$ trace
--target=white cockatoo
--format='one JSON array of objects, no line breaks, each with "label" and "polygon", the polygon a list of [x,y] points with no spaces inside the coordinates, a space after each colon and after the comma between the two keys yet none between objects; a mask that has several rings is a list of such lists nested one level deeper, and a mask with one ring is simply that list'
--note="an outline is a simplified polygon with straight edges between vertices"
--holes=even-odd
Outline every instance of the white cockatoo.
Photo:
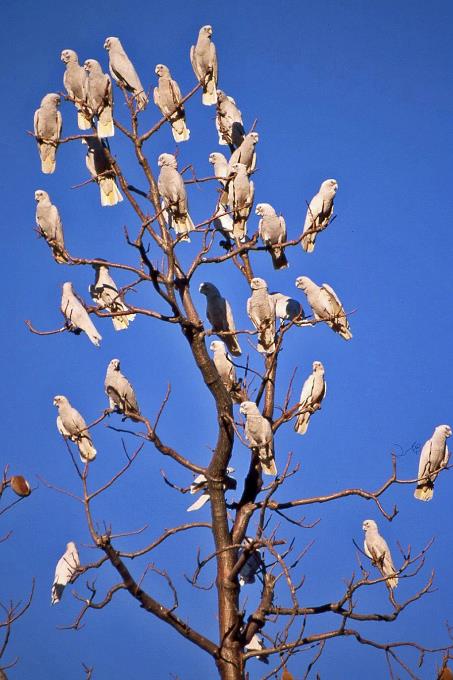
[{"label": "white cockatoo", "polygon": [[77,120],[79,129],[86,130],[91,129],[91,122],[87,114],[86,107],[86,82],[87,74],[83,67],[79,63],[77,54],[74,50],[64,49],[61,53],[61,60],[66,66],[65,72],[63,78],[63,84],[68,94],[74,101],[77,111]]},{"label": "white cockatoo", "polygon": [[61,311],[66,319],[69,330],[77,334],[84,331],[92,343],[97,347],[99,347],[102,337],[94,325],[89,315],[81,301],[74,291],[71,282],[64,282],[61,303]]},{"label": "white cockatoo", "polygon": [[77,410],[73,407],[65,396],[61,395],[56,395],[53,401],[54,405],[58,408],[57,429],[63,437],[68,439],[76,444],[79,450],[80,456],[82,462],[88,462],[95,459],[97,452],[94,446],[88,429],[85,420]]},{"label": "white cockatoo", "polygon": [[68,257],[66,253],[65,248],[62,222],[57,207],[52,204],[48,193],[41,189],[35,190],[35,199],[37,203],[36,212],[36,224],[39,230],[39,234],[44,238],[50,247],[54,258],[57,263],[64,263],[68,262]]},{"label": "white cockatoo", "polygon": [[113,206],[122,201],[123,198],[116,184],[115,174],[112,167],[106,152],[107,149],[98,137],[87,137],[81,142],[87,145],[87,152],[85,160],[86,166],[92,178],[99,185],[101,205],[104,206]]},{"label": "white cockatoo", "polygon": [[215,332],[230,332],[233,334],[221,336],[233,356],[241,356],[242,351],[235,334],[236,328],[231,307],[228,301],[220,293],[216,286],[209,282],[202,282],[199,287],[199,292],[206,297],[206,315],[212,327]]},{"label": "white cockatoo", "polygon": [[248,173],[250,173],[254,171],[256,167],[256,152],[255,147],[259,140],[259,134],[256,132],[251,132],[246,135],[238,148],[232,153],[229,163],[230,167],[236,163],[240,163],[245,165]]},{"label": "white cockatoo", "polygon": [[213,29],[210,25],[206,25],[200,28],[196,45],[192,45],[190,51],[190,60],[196,77],[203,87],[202,102],[205,105],[212,105],[217,103],[217,94],[218,66],[215,46],[212,40]]},{"label": "white cockatoo", "polygon": [[240,163],[236,163],[230,166],[230,172],[232,176],[228,184],[228,207],[230,208],[233,220],[233,234],[235,238],[244,239],[246,234],[247,220],[252,208],[254,197],[254,182],[250,181],[247,172],[246,166]]},{"label": "white cockatoo", "polygon": [[115,410],[134,420],[134,415],[140,415],[140,411],[134,390],[127,378],[123,375],[120,369],[120,363],[119,359],[112,359],[108,365],[104,385],[105,391],[109,399],[109,404],[110,408]]},{"label": "white cockatoo", "polygon": [[297,433],[303,435],[307,430],[310,418],[313,413],[320,408],[321,403],[325,396],[327,391],[327,386],[324,377],[324,365],[319,361],[313,361],[313,373],[306,379],[303,385],[299,401],[300,408],[297,415],[294,428]]},{"label": "white cockatoo", "polygon": [[240,406],[240,413],[246,416],[245,430],[245,434],[252,450],[257,452],[261,465],[262,470],[265,474],[275,476],[277,473],[274,457],[274,451],[272,427],[269,421],[262,416],[255,402],[249,401],[243,401]]},{"label": "white cockatoo", "polygon": [[424,501],[429,501],[433,498],[434,483],[440,471],[448,464],[449,456],[448,447],[446,441],[452,434],[452,428],[448,425],[441,425],[436,427],[432,436],[424,445],[422,449],[419,462],[418,479],[417,487],[414,493],[415,498]]},{"label": "white cockatoo", "polygon": [[247,300],[247,313],[253,324],[258,332],[258,341],[257,348],[259,352],[269,354],[275,352],[275,335],[276,331],[275,324],[275,312],[274,301],[268,292],[267,284],[265,280],[256,276],[251,281],[252,296]]},{"label": "white cockatoo", "polygon": [[275,317],[279,319],[281,324],[287,321],[293,321],[297,325],[301,325],[305,315],[301,303],[297,300],[281,293],[278,292],[269,294],[273,302],[275,310]]},{"label": "white cockatoo", "polygon": [[285,242],[287,237],[286,224],[282,215],[277,215],[275,210],[269,203],[260,203],[256,206],[255,213],[262,218],[259,220],[259,234],[265,246],[267,246],[272,259],[274,269],[278,270],[287,268],[289,264],[284,252],[284,248],[275,247]]},{"label": "white cockatoo", "polygon": [[132,93],[137,103],[137,108],[139,111],[144,109],[148,102],[148,98],[141,83],[137,73],[132,63],[126,53],[120,41],[117,37],[107,37],[104,43],[104,48],[109,52],[109,68],[111,75],[117,84],[122,86]]},{"label": "white cockatoo", "polygon": [[350,340],[352,336],[346,314],[341,302],[333,289],[328,284],[324,283],[320,286],[316,284],[309,278],[305,276],[301,276],[296,279],[295,285],[305,293],[309,304],[313,311],[315,320],[320,321],[325,321],[329,327],[340,335],[346,340]]},{"label": "white cockatoo", "polygon": [[125,311],[125,314],[117,315],[111,317],[113,325],[116,331],[127,329],[129,325],[135,318],[135,314],[128,313],[128,308],[119,294],[118,289],[114,281],[110,275],[108,266],[103,264],[94,264],[93,267],[96,273],[95,283],[89,286],[89,292],[94,302],[101,308],[113,313]]},{"label": "white cockatoo", "polygon": [[325,229],[328,225],[332,217],[334,206],[334,200],[338,187],[336,179],[327,179],[321,185],[319,191],[311,200],[306,214],[301,245],[306,252],[311,252],[314,250],[317,233]]},{"label": "white cockatoo", "polygon": [[365,554],[371,559],[373,563],[384,577],[392,577],[387,579],[386,584],[392,590],[398,586],[398,579],[389,548],[384,538],[380,536],[376,522],[369,519],[364,521],[362,527],[365,532],[364,549]]},{"label": "white cockatoo", "polygon": [[62,117],[58,108],[60,104],[60,95],[53,93],[48,93],[41,101],[40,108],[35,111],[34,118],[34,132],[37,143],[41,161],[41,169],[44,174],[51,174],[55,171],[56,163],[56,153],[61,135],[62,127]]},{"label": "white cockatoo", "polygon": [[[194,494],[202,492],[198,499],[187,508],[187,512],[190,512],[198,510],[204,506],[210,499],[207,481],[205,474],[200,474],[195,478],[190,486],[190,494]],[[235,490],[237,486],[237,482],[234,478],[230,476],[235,470],[231,467],[227,467],[227,474],[226,481],[222,488],[226,489]]]},{"label": "white cockatoo", "polygon": [[88,108],[93,116],[97,116],[97,133],[99,138],[102,138],[114,136],[113,109],[113,102],[112,85],[110,76],[104,73],[99,62],[93,59],[89,59],[84,62],[84,68],[87,74],[86,85],[86,100]]},{"label": "white cockatoo", "polygon": [[187,195],[183,179],[177,169],[177,162],[176,158],[173,154],[163,153],[158,157],[158,165],[161,169],[158,179],[158,189],[164,203],[164,206],[170,219],[170,226],[173,226],[177,234],[184,237],[180,240],[190,241],[188,234],[195,228],[189,213]]},{"label": "white cockatoo", "polygon": [[158,84],[153,93],[154,102],[164,116],[168,118],[171,125],[173,137],[176,142],[188,141],[190,137],[190,130],[186,127],[184,106],[180,103],[182,98],[180,89],[177,82],[172,77],[170,71],[166,65],[158,64],[155,68],[155,72],[158,77]]},{"label": "white cockatoo", "polygon": [[65,552],[56,565],[55,575],[51,593],[51,603],[56,604],[60,601],[66,586],[71,580],[80,565],[80,562],[77,548],[74,542],[68,542]]},{"label": "white cockatoo", "polygon": [[218,340],[213,340],[210,345],[210,349],[213,353],[213,361],[222,382],[234,401],[238,403],[243,401],[241,390],[241,382],[237,380],[235,368],[228,356],[225,343]]},{"label": "white cockatoo", "polygon": [[232,148],[236,148],[240,146],[245,136],[245,132],[243,124],[241,111],[237,107],[234,99],[221,90],[217,90],[216,127],[218,132],[220,145],[228,145]]}]

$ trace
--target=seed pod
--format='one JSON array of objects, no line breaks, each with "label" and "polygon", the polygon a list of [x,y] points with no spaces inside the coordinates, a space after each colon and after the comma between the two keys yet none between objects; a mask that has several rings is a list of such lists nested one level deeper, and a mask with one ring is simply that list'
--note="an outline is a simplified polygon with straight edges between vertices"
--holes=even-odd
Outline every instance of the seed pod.
[{"label": "seed pod", "polygon": [[10,481],[10,485],[12,489],[18,496],[23,497],[29,496],[31,492],[31,488],[29,483],[21,474],[16,476],[12,476]]}]

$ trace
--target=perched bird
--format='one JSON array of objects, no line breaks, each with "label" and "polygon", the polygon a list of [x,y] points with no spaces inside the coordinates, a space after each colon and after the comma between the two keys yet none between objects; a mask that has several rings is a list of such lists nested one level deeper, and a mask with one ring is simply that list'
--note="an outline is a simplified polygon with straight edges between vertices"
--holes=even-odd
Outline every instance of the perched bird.
[{"label": "perched bird", "polygon": [[[220,183],[224,189],[221,193],[219,201],[219,209],[224,208],[223,212],[227,209],[228,203],[228,192],[227,187],[230,176],[229,164],[223,153],[214,152],[209,155],[209,163],[213,165],[214,175],[218,178]],[[231,217],[229,214],[227,217],[232,221]]]},{"label": "perched bird", "polygon": [[[222,233],[227,239],[233,238],[234,227],[234,223],[232,218],[230,214],[225,211],[229,209],[220,203],[215,215],[213,222],[215,229]],[[229,245],[232,245],[230,241]]]},{"label": "perched bird", "polygon": [[251,132],[246,135],[238,148],[233,153],[229,162],[230,166],[236,163],[241,163],[245,165],[249,174],[256,169],[256,152],[255,147],[259,140],[259,134],[256,132]]},{"label": "perched bird", "polygon": [[[251,651],[260,651],[265,649],[263,642],[263,638],[256,633],[252,637],[250,641],[244,645],[244,652]],[[260,655],[256,658],[260,661],[266,664],[269,664],[269,658],[265,655]]]},{"label": "perched bird", "polygon": [[294,427],[295,431],[299,434],[303,435],[307,430],[310,418],[313,413],[320,408],[322,401],[326,395],[327,387],[324,377],[324,365],[319,361],[313,361],[313,373],[306,379],[303,385],[299,401],[300,408],[298,412]]},{"label": "perched bird", "polygon": [[[206,297],[206,315],[212,327],[215,332],[229,332],[236,333],[236,328],[231,307],[228,301],[222,297],[216,286],[209,282],[202,282],[199,287],[199,292]],[[235,356],[241,355],[242,351],[235,334],[229,335],[221,336],[227,346],[229,351]]]},{"label": "perched bird", "polygon": [[96,137],[88,137],[83,141],[88,147],[86,157],[86,166],[92,177],[99,186],[101,203],[102,206],[112,206],[124,200],[116,184],[115,174],[106,153],[106,148],[101,140]]},{"label": "perched bird", "polygon": [[275,324],[275,315],[274,302],[271,296],[269,295],[266,280],[256,277],[251,280],[252,295],[247,302],[247,313],[253,324],[258,332],[258,341],[257,348],[259,352],[269,354],[275,352],[275,335],[276,331]]},{"label": "perched bird", "polygon": [[144,109],[148,102],[148,97],[145,92],[135,69],[129,58],[124,50],[120,41],[117,37],[107,37],[104,43],[104,48],[109,52],[109,68],[111,75],[117,84],[132,93],[137,103],[137,109],[140,111]]},{"label": "perched bird", "polygon": [[277,473],[274,457],[273,442],[273,435],[270,422],[262,416],[255,402],[249,401],[243,401],[240,406],[240,413],[246,416],[245,433],[247,439],[253,452],[257,452],[261,465],[262,470],[265,474],[275,476]]},{"label": "perched bird", "polygon": [[205,105],[217,104],[217,92],[218,68],[215,44],[212,41],[212,35],[213,31],[211,25],[205,25],[200,29],[196,45],[191,47],[190,52],[190,60],[196,77],[203,87],[202,102]]},{"label": "perched bird", "polygon": [[301,323],[305,315],[302,306],[299,301],[278,292],[276,293],[270,293],[270,297],[273,303],[275,310],[275,317],[279,319],[281,324],[287,321],[293,321],[297,325],[302,325]]},{"label": "perched bird", "polygon": [[57,563],[54,580],[52,587],[51,600],[52,605],[58,603],[61,598],[66,585],[69,583],[80,565],[80,562],[77,548],[74,542],[69,542],[66,547],[66,551]]},{"label": "perched bird", "polygon": [[[258,571],[262,571],[264,567],[263,558],[259,549],[254,548],[250,552],[244,564],[239,571],[239,582],[241,587],[247,584],[251,584],[255,582],[255,577]],[[239,557],[243,554],[245,550],[252,548],[254,541],[254,539],[250,537],[246,537],[242,542],[242,549],[239,550]]]},{"label": "perched bird", "polygon": [[389,548],[384,538],[380,536],[376,522],[373,520],[365,520],[362,527],[365,532],[364,549],[365,554],[371,559],[373,563],[384,577],[391,577],[386,581],[386,585],[391,589],[397,588],[398,582],[398,578],[395,574],[396,570],[394,566]]},{"label": "perched bird", "polygon": [[419,462],[418,479],[419,480],[414,494],[415,498],[424,501],[428,501],[432,499],[433,495],[434,483],[441,469],[448,465],[449,453],[446,441],[452,434],[452,428],[448,425],[440,425],[435,428],[432,436],[424,445],[422,449]]},{"label": "perched bird", "polygon": [[86,79],[87,75],[85,69],[78,63],[78,56],[75,51],[68,49],[64,49],[61,53],[61,60],[66,66],[65,72],[63,78],[63,84],[68,94],[74,101],[77,111],[77,120],[79,129],[86,130],[91,128],[91,122],[85,111],[86,103]]},{"label": "perched bird", "polygon": [[113,112],[112,110],[113,104],[112,85],[110,75],[103,73],[102,68],[98,61],[93,59],[89,59],[84,62],[84,68],[87,74],[86,85],[86,97],[87,105],[92,114],[97,117],[97,133],[99,138],[102,138],[114,136]]},{"label": "perched bird", "polygon": [[184,106],[180,103],[182,98],[180,89],[177,83],[172,77],[168,67],[162,64],[158,64],[155,68],[155,72],[158,77],[158,86],[154,88],[154,102],[164,116],[169,118],[172,129],[173,137],[176,142],[180,142],[189,140],[190,134],[190,130],[186,127]]},{"label": "perched bird", "polygon": [[31,488],[29,482],[21,475],[15,475],[10,478],[10,486],[14,493],[20,497],[28,497],[31,493]]},{"label": "perched bird", "polygon": [[232,398],[235,402],[240,403],[243,401],[241,390],[241,381],[237,380],[235,368],[227,354],[225,343],[217,340],[211,342],[210,349],[213,353],[213,362],[226,389],[230,394]]},{"label": "perched bird", "polygon": [[135,421],[133,415],[140,415],[140,411],[136,397],[132,386],[124,375],[120,372],[120,363],[119,359],[112,359],[108,365],[104,385],[105,391],[109,399],[110,408],[116,410]]},{"label": "perched bird", "polygon": [[284,248],[277,247],[273,247],[285,242],[287,237],[286,230],[286,224],[282,215],[278,216],[275,210],[270,204],[264,203],[260,203],[256,206],[255,213],[262,218],[259,220],[259,234],[265,246],[268,247],[272,260],[274,269],[286,269],[289,265],[284,252]]},{"label": "perched bird", "polygon": [[68,258],[65,249],[63,230],[61,219],[57,207],[51,203],[48,193],[43,190],[39,189],[35,191],[35,199],[37,203],[36,212],[36,224],[40,234],[46,241],[50,247],[54,258],[57,263],[64,263],[68,262]]},{"label": "perched bird", "polygon": [[312,280],[305,276],[301,276],[296,279],[295,285],[306,293],[308,302],[313,311],[314,317],[316,321],[325,321],[330,328],[341,335],[345,340],[350,340],[352,336],[346,314],[340,301],[334,290],[328,284],[323,283],[321,287],[315,284]]},{"label": "perched bird", "polygon": [[230,171],[233,176],[228,185],[228,205],[232,212],[234,226],[233,231],[234,238],[243,239],[246,234],[246,222],[252,208],[254,197],[254,182],[249,180],[247,173],[246,166],[240,163],[236,163],[230,166]]},{"label": "perched bird", "polygon": [[54,397],[53,404],[58,408],[57,429],[62,436],[69,439],[77,445],[82,462],[88,462],[95,459],[97,452],[94,446],[88,429],[85,420],[77,410],[73,407],[65,396],[58,395]]},{"label": "perched bird", "polygon": [[109,273],[109,266],[102,264],[94,264],[92,268],[96,271],[96,276],[94,284],[89,286],[89,292],[94,302],[100,307],[112,313],[124,311],[124,315],[111,316],[112,322],[116,331],[126,329],[135,318],[135,314],[128,313],[128,308],[119,294],[117,286]]},{"label": "perched bird", "polygon": [[286,666],[285,666],[282,673],[281,680],[294,680],[294,676],[287,670]]},{"label": "perched bird", "polygon": [[231,147],[236,148],[240,146],[245,136],[245,132],[243,124],[241,111],[237,107],[233,98],[227,95],[221,90],[217,90],[216,126],[218,131],[220,145],[229,145]]},{"label": "perched bird", "polygon": [[[203,474],[199,474],[190,486],[190,494],[195,494],[202,491],[201,496],[192,504],[187,508],[187,512],[190,512],[198,510],[204,506],[210,499],[210,495],[208,491],[208,486],[206,476]],[[233,490],[237,488],[237,481],[229,475],[234,472],[234,468],[230,467],[227,467],[227,473],[226,482],[223,486],[224,490],[228,489]]]},{"label": "perched bird", "polygon": [[216,152],[212,152],[209,156],[209,163],[213,165],[214,174],[219,180],[223,187],[225,186],[229,175],[229,163],[223,153]]},{"label": "perched bird", "polygon": [[56,163],[56,154],[62,130],[62,118],[61,113],[57,110],[60,103],[60,96],[55,93],[49,93],[42,99],[40,108],[35,111],[34,118],[34,131],[41,160],[41,169],[44,174],[51,174],[55,171]]},{"label": "perched bird", "polygon": [[325,229],[328,225],[331,219],[333,212],[335,195],[338,189],[338,185],[336,179],[327,179],[321,185],[318,193],[311,200],[306,214],[301,245],[306,252],[311,252],[314,250],[317,233]]},{"label": "perched bird", "polygon": [[437,680],[453,680],[453,673],[452,671],[449,667],[445,666],[439,671],[437,678]]},{"label": "perched bird", "polygon": [[182,241],[191,241],[187,234],[194,229],[194,225],[189,213],[187,197],[184,181],[177,169],[177,162],[175,156],[171,154],[163,153],[158,157],[158,164],[161,169],[158,179],[158,189],[160,194],[163,199],[165,207],[169,213],[175,230],[178,235],[183,235]]},{"label": "perched bird", "polygon": [[61,306],[61,310],[67,321],[68,326],[71,331],[77,334],[84,331],[92,343],[98,348],[102,337],[95,327],[89,315],[81,301],[75,293],[71,282],[64,282],[63,287]]}]

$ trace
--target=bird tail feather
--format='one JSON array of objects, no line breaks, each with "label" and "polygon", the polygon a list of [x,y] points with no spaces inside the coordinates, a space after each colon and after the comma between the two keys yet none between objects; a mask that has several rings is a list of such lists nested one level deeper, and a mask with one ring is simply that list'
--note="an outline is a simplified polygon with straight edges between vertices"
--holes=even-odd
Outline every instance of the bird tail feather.
[{"label": "bird tail feather", "polygon": [[302,247],[304,251],[310,253],[314,251],[315,245],[315,234],[310,234],[308,235],[303,237],[301,243]]},{"label": "bird tail feather", "polygon": [[80,457],[83,462],[91,461],[95,459],[97,452],[93,445],[91,441],[88,437],[82,437],[78,442],[78,446]]},{"label": "bird tail feather", "polygon": [[310,413],[303,413],[298,416],[296,420],[294,428],[295,432],[301,435],[305,434],[307,431],[310,418]]},{"label": "bird tail feather", "polygon": [[114,136],[114,126],[112,116],[112,109],[110,106],[104,108],[100,113],[97,125],[97,129],[98,137],[101,138],[110,137]]},{"label": "bird tail feather", "polygon": [[42,169],[43,174],[51,174],[55,171],[56,163],[56,147],[51,144],[42,144],[40,148],[41,163]]},{"label": "bird tail feather", "polygon": [[277,476],[277,470],[275,462],[272,451],[269,451],[268,447],[264,447],[260,450],[259,455],[260,461],[263,473],[272,476]]},{"label": "bird tail feather", "polygon": [[243,353],[242,352],[241,348],[237,339],[235,336],[225,336],[224,340],[230,353],[235,356],[239,356]]},{"label": "bird tail feather", "polygon": [[217,104],[217,99],[216,84],[215,80],[212,76],[207,79],[202,96],[202,103],[208,106]]},{"label": "bird tail feather", "polygon": [[187,127],[183,118],[180,118],[172,122],[172,131],[175,142],[179,142],[188,141],[190,137],[190,131]]},{"label": "bird tail feather", "polygon": [[395,577],[388,579],[387,584],[390,589],[393,589],[397,587],[398,583],[398,577]]},{"label": "bird tail feather", "polygon": [[424,501],[430,501],[433,496],[433,486],[427,485],[419,485],[414,492],[414,497],[419,500]]},{"label": "bird tail feather", "polygon": [[141,92],[135,93],[135,96],[137,104],[137,108],[139,111],[143,111],[146,107],[149,101],[147,96],[143,90],[139,91]]},{"label": "bird tail feather", "polygon": [[194,503],[187,508],[187,512],[190,512],[198,510],[204,506],[209,500],[210,497],[209,494],[202,494]]},{"label": "bird tail feather", "polygon": [[108,177],[106,178],[101,178],[99,182],[101,202],[102,207],[109,206],[113,206],[124,199],[123,198],[114,180]]},{"label": "bird tail feather", "polygon": [[92,329],[94,330],[87,329],[86,333],[92,343],[97,347],[99,347],[102,339],[102,336],[97,332],[95,328]]},{"label": "bird tail feather", "polygon": [[289,267],[289,264],[283,249],[271,249],[270,250],[273,266],[275,270],[285,269]]},{"label": "bird tail feather", "polygon": [[82,130],[87,130],[91,128],[91,122],[84,114],[81,110],[78,110],[77,114],[77,118],[78,128]]},{"label": "bird tail feather", "polygon": [[135,318],[135,314],[129,314],[122,316],[112,316],[112,322],[114,327],[116,331],[127,329],[129,325]]}]

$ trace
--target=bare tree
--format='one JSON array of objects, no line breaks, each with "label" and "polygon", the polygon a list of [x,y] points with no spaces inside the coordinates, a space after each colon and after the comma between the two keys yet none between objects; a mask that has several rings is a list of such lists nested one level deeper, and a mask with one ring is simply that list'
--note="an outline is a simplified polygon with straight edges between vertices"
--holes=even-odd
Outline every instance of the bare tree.
[{"label": "bare tree", "polygon": [[[278,450],[278,475],[263,476],[262,448],[252,437],[234,403],[255,401],[274,439],[297,419],[318,409],[319,403],[303,403],[294,398],[294,375],[281,375],[279,360],[289,334],[305,334],[315,323],[325,323],[343,333],[348,314],[341,310],[334,315],[305,317],[297,310],[274,328],[275,318],[236,330],[211,320],[212,328],[205,323],[192,295],[195,274],[220,268],[236,268],[249,285],[259,274],[260,261],[272,251],[277,262],[282,250],[301,252],[302,235],[277,241],[262,239],[258,230],[244,237],[244,222],[251,209],[253,198],[235,204],[235,166],[228,166],[226,176],[200,176],[191,165],[179,170],[186,188],[204,182],[213,186],[211,211],[190,232],[192,244],[186,245],[188,231],[179,229],[175,205],[161,200],[163,194],[147,152],[149,141],[181,115],[183,104],[200,93],[203,83],[196,84],[188,93],[175,101],[175,107],[148,129],[142,129],[143,104],[119,82],[128,114],[124,116],[117,88],[115,130],[130,144],[130,153],[142,171],[142,187],[132,185],[114,148],[116,143],[98,139],[92,109],[68,94],[62,97],[77,104],[93,125],[91,130],[58,139],[56,147],[82,141],[102,154],[102,167],[78,188],[107,179],[116,183],[130,206],[136,226],[124,230],[124,247],[137,258],[132,265],[130,255],[122,262],[80,256],[60,248],[57,261],[68,267],[108,267],[111,274],[120,270],[130,275],[130,283],[114,291],[109,303],[101,298],[97,305],[84,305],[91,318],[104,319],[140,315],[179,330],[216,408],[217,438],[207,465],[171,445],[171,434],[162,434],[159,421],[170,399],[170,386],[156,415],[144,413],[117,398],[84,430],[91,432],[103,422],[120,433],[125,459],[123,467],[98,487],[92,483],[92,465],[102,465],[101,461],[79,463],[68,440],[79,443],[82,431],[66,440],[78,486],[77,490],[61,488],[50,479],[45,485],[71,497],[85,514],[92,542],[100,556],[79,567],[71,580],[78,585],[85,579],[86,591],[72,593],[82,606],[70,628],[79,629],[90,610],[105,609],[119,591],[127,591],[147,613],[164,622],[211,657],[222,680],[238,680],[248,677],[247,663],[255,657],[269,664],[262,677],[290,677],[291,660],[302,651],[309,653],[297,657],[298,676],[307,678],[330,640],[347,637],[381,651],[387,660],[390,677],[399,677],[403,671],[413,679],[428,653],[447,659],[451,641],[432,649],[414,641],[380,642],[367,633],[367,624],[396,621],[412,604],[432,591],[433,571],[405,602],[397,601],[387,575],[377,577],[368,558],[357,545],[358,569],[352,573],[340,597],[308,605],[300,595],[304,581],[303,568],[311,544],[300,546],[300,531],[315,527],[293,513],[299,509],[337,502],[352,496],[367,501],[384,520],[392,521],[398,509],[386,507],[385,494],[392,487],[411,488],[418,480],[398,477],[396,456],[388,477],[377,489],[347,488],[313,497],[281,498],[287,480],[300,473],[298,461]],[[142,545],[138,543],[146,528],[120,532],[94,509],[98,497],[111,491],[149,445],[172,466],[173,473],[163,472],[162,490],[168,486],[177,494],[201,489],[212,513],[209,522],[183,520]],[[190,611],[180,597],[173,565],[156,564],[152,556],[157,547],[180,536],[182,532],[208,531],[213,545],[208,555],[194,550],[194,571],[187,578],[201,598],[212,597],[211,606],[217,607],[218,635],[207,635],[188,622]],[[206,345],[215,334],[230,346],[234,337],[251,348],[248,358],[228,358],[239,378],[228,384],[219,374]],[[394,576],[407,580],[421,573],[430,544],[414,550],[401,547]],[[234,447],[243,444],[250,449],[250,466],[244,478],[237,480],[237,495],[229,467]],[[366,611],[360,606],[362,591],[388,585],[388,602],[382,611]],[[261,582],[261,599],[251,607],[241,596],[241,581],[256,578]],[[145,579],[151,572],[168,585],[169,600],[159,600],[145,590]],[[106,592],[98,593],[95,574],[110,563],[117,576]],[[51,331],[39,330],[28,321],[31,332],[41,335],[81,330],[67,312],[62,327]],[[146,287],[155,306],[134,306],[132,292]],[[326,219],[312,218],[313,226],[305,230],[304,238],[326,229]],[[245,134],[239,132],[239,141],[226,136],[231,153],[235,153]],[[114,411],[121,411],[124,423],[114,426],[107,420]],[[121,547],[121,538],[136,539],[137,548],[127,551]],[[200,579],[215,566],[215,580],[210,585]],[[263,344],[271,332],[271,340],[264,352],[256,352],[256,340]],[[188,482],[182,486],[173,481],[179,468]],[[282,403],[277,398],[277,385],[285,385],[286,395]],[[221,217],[231,218],[232,228],[227,231]],[[249,185],[254,168],[247,168]],[[382,555],[373,560],[379,569]],[[137,441],[131,451],[127,442]],[[194,488],[192,475],[198,476]]]}]

